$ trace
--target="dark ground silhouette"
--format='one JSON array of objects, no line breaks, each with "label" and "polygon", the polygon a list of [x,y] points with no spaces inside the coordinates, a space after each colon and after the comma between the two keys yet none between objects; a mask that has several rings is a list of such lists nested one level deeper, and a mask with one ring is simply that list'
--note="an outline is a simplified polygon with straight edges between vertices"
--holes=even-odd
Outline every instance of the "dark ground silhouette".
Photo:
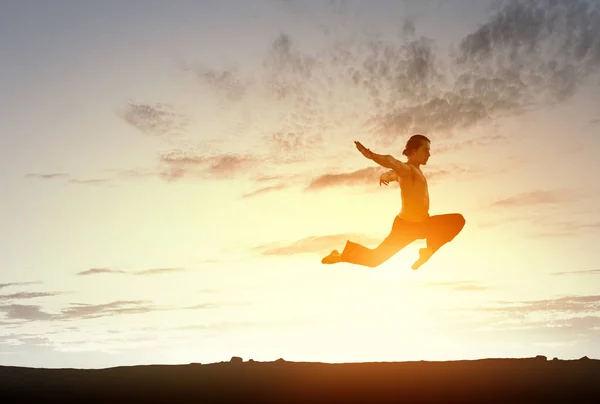
[{"label": "dark ground silhouette", "polygon": [[275,361],[271,362],[244,361],[236,356],[231,361],[208,364],[128,366],[102,369],[46,369],[0,366],[0,402],[101,402],[120,403],[159,402],[239,402],[279,402],[283,403],[300,402],[397,402],[402,399],[411,402],[563,402],[600,402],[600,360],[584,358],[577,360],[548,360],[542,356],[534,358],[512,359],[489,359],[462,361],[430,362],[425,361],[409,362],[345,363],[340,364]]}]

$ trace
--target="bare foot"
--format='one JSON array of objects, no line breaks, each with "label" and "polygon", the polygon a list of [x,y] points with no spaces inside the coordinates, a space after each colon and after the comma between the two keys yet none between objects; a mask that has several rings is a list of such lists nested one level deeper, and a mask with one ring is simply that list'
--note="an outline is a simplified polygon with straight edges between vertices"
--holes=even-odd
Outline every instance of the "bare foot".
[{"label": "bare foot", "polygon": [[341,262],[341,255],[337,250],[333,250],[328,256],[325,257],[320,261],[324,264],[332,264]]},{"label": "bare foot", "polygon": [[421,248],[419,251],[419,258],[412,266],[412,270],[416,270],[422,265],[429,260],[429,258],[433,255],[433,251],[428,248]]}]

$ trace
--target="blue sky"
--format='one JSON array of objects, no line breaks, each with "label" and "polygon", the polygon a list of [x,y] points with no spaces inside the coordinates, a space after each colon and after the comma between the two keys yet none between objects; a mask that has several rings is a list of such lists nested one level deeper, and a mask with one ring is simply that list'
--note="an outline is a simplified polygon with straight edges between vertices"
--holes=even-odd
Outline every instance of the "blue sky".
[{"label": "blue sky", "polygon": [[[566,358],[599,357],[600,316],[598,235],[600,188],[593,176],[599,169],[600,8],[597,2],[453,1],[57,1],[49,2],[11,1],[0,4],[0,151],[0,179],[5,195],[0,206],[0,363],[5,365],[92,368],[133,364],[225,361],[234,355],[261,360],[279,359],[330,362],[463,359],[544,355]],[[352,238],[373,247],[386,235],[401,205],[397,185],[378,187],[380,168],[358,154],[352,141],[359,140],[376,152],[400,156],[405,140],[417,131],[432,138],[432,157],[423,171],[429,180],[432,213],[461,212],[468,221],[462,233],[417,272],[409,269],[421,244],[415,243],[377,269],[320,265],[320,257]]]}]

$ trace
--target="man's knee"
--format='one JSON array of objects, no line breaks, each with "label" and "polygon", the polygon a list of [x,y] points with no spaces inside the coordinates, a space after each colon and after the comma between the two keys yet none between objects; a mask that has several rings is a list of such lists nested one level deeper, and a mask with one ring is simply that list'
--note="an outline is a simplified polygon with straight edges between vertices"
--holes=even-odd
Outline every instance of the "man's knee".
[{"label": "man's knee", "polygon": [[454,231],[454,235],[456,235],[461,232],[463,228],[465,225],[466,221],[463,215],[458,213],[453,215],[453,223],[452,227]]},{"label": "man's knee", "polygon": [[457,214],[456,221],[456,226],[459,232],[466,224],[466,220],[462,214]]}]

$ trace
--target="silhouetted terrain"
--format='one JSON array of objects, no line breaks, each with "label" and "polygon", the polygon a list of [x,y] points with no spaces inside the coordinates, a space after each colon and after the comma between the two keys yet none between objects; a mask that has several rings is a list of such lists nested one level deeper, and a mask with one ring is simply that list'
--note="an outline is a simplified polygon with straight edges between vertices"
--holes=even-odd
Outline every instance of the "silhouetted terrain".
[{"label": "silhouetted terrain", "polygon": [[470,361],[347,363],[340,364],[289,362],[280,359],[274,362],[243,361],[235,357],[229,362],[206,364],[133,366],[91,370],[81,369],[44,369],[0,366],[0,403],[29,401],[34,402],[63,402],[67,401],[124,403],[143,402],[282,402],[359,402],[392,401],[403,399],[409,402],[561,402],[600,402],[600,373],[600,360],[584,358],[577,360],[547,360],[542,355],[535,358],[515,359],[487,359]]}]

